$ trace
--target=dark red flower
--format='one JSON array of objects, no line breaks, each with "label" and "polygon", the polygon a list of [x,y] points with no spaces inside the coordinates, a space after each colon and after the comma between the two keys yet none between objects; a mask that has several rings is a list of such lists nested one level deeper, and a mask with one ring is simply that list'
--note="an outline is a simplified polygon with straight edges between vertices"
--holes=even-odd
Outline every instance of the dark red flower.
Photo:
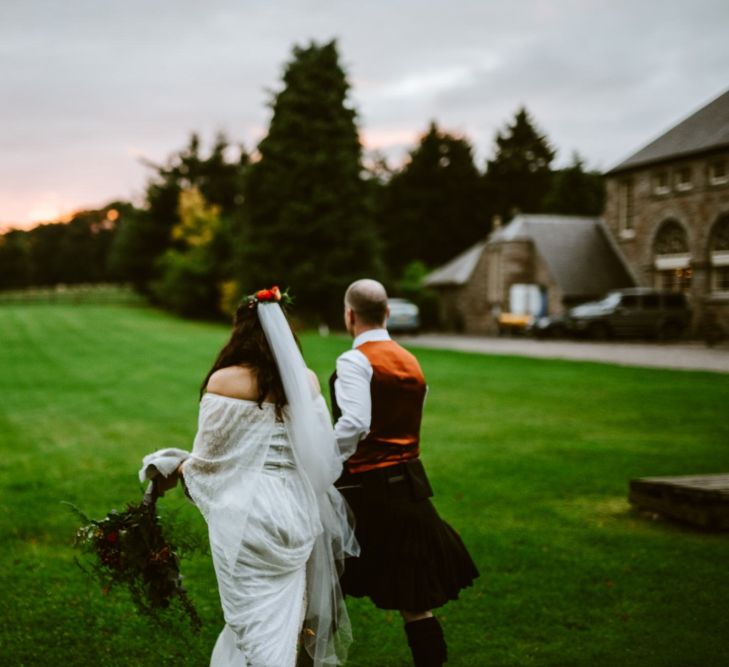
[{"label": "dark red flower", "polygon": [[116,532],[111,532],[106,536],[106,540],[109,542],[113,543],[117,542],[118,538],[118,533]]}]

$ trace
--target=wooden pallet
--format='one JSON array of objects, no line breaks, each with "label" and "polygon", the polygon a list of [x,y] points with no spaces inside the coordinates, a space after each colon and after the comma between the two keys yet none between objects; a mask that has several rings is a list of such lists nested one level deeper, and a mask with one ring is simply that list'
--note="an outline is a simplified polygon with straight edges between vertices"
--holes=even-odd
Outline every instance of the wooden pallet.
[{"label": "wooden pallet", "polygon": [[729,474],[717,474],[714,475],[638,478],[630,481],[629,501],[636,507],[705,528],[717,530],[729,530]]}]

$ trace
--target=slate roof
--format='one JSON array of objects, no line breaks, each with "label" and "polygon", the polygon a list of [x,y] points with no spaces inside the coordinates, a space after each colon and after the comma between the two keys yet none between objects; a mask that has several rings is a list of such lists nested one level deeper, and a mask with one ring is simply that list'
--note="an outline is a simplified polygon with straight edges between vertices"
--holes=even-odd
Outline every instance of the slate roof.
[{"label": "slate roof", "polygon": [[729,89],[715,99],[611,169],[608,173],[614,173],[657,162],[729,146]]},{"label": "slate roof", "polygon": [[537,252],[545,262],[552,276],[565,296],[600,295],[617,288],[634,286],[635,282],[601,219],[572,216],[540,215],[519,215],[507,226],[493,235],[490,240],[508,240],[510,236],[517,238],[530,238],[534,244]]},{"label": "slate roof", "polygon": [[[589,297],[603,294],[611,290],[635,285],[636,283],[611,236],[600,218],[551,215],[522,215],[517,216],[506,226],[493,232],[488,239],[489,243],[527,239],[531,241],[565,297]],[[466,284],[488,243],[482,242],[476,244],[447,264],[427,275],[423,283],[428,286],[462,285]]]},{"label": "slate roof", "polygon": [[427,286],[445,286],[450,285],[457,286],[466,284],[469,280],[486,246],[486,241],[481,241],[457,256],[449,262],[430,273],[423,279],[423,284]]}]

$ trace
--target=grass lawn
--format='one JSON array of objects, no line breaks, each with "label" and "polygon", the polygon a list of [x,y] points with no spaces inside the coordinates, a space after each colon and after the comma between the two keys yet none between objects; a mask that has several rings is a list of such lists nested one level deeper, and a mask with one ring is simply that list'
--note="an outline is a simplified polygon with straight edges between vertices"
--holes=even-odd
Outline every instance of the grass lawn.
[{"label": "grass lawn", "polygon": [[[476,585],[440,611],[455,667],[497,665],[686,666],[729,665],[729,535],[708,534],[634,514],[626,501],[628,480],[634,476],[729,472],[729,375],[640,369],[595,364],[496,357],[426,350],[418,352],[430,385],[423,431],[423,456],[434,486],[437,509],[462,535],[482,573]],[[105,596],[75,565],[71,540],[78,521],[60,501],[70,501],[97,517],[140,496],[136,474],[143,454],[164,446],[190,447],[195,430],[198,385],[227,333],[227,327],[182,321],[150,309],[122,305],[29,305],[0,306],[0,665],[205,666],[222,623],[214,575],[208,554],[192,553],[182,561],[188,588],[205,624],[199,637],[174,618],[161,626],[137,615],[123,590]],[[399,617],[357,599],[349,604],[355,635],[349,666],[390,667],[410,664]],[[304,354],[325,383],[336,356],[350,344],[342,337],[303,336]],[[176,491],[159,502],[162,513],[174,512],[183,529],[204,538],[205,526],[197,511]]]}]

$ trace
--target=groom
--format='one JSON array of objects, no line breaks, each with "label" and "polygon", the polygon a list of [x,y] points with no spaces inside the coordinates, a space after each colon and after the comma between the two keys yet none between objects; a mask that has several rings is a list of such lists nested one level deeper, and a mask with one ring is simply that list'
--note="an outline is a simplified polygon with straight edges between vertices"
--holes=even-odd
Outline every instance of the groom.
[{"label": "groom", "polygon": [[398,610],[404,621],[407,638],[416,667],[440,667],[447,659],[447,649],[441,627],[431,610],[457,597],[460,590],[470,585],[478,573],[465,547],[453,529],[439,517],[429,498],[432,492],[419,456],[421,415],[427,387],[420,365],[413,355],[391,340],[385,326],[389,311],[385,288],[375,280],[363,279],[355,282],[345,291],[344,318],[347,330],[354,339],[353,348],[339,356],[330,386],[337,441],[345,462],[344,471],[337,484],[353,511],[361,556],[347,561],[342,581],[343,593],[357,597],[368,596],[378,608]]}]

